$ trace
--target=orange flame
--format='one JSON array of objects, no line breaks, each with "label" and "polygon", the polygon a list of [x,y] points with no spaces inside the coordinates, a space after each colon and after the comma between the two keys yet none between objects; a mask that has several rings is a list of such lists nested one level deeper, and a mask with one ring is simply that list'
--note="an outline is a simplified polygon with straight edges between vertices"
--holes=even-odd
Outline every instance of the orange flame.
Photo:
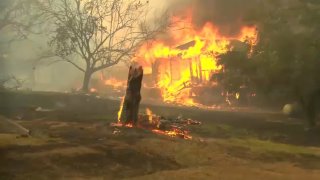
[{"label": "orange flame", "polygon": [[97,92],[97,89],[94,88],[90,88],[90,92],[93,93]]},{"label": "orange flame", "polygon": [[118,80],[114,78],[109,78],[111,79],[104,80],[104,84],[107,85],[114,87],[115,89],[120,87],[124,87],[126,86],[126,82],[124,81]]},{"label": "orange flame", "polygon": [[192,138],[192,136],[188,135],[188,132],[181,132],[180,130],[176,129],[169,131],[163,131],[158,129],[155,129],[151,131],[157,134],[166,135],[172,137],[180,137],[184,139],[191,140]]},{"label": "orange flame", "polygon": [[[171,127],[170,130],[161,130],[160,127],[161,122],[160,121],[160,117],[156,115],[155,116],[149,108],[146,108],[146,114],[148,117],[148,125],[138,124],[138,126],[134,126],[137,128],[139,128],[149,130],[156,134],[163,135],[171,137],[179,137],[184,139],[188,139],[189,140],[193,138],[191,137],[193,136],[189,135],[189,132],[185,130],[182,130],[176,127]],[[115,127],[121,127],[132,128],[134,127],[131,123],[127,124],[123,123],[120,119],[121,115],[121,110],[119,110],[118,115],[118,121],[119,122],[110,124]],[[120,107],[120,109],[123,108],[123,100]],[[141,120],[142,119],[138,120],[141,121]]]},{"label": "orange flame", "polygon": [[152,118],[152,111],[148,108],[146,108],[146,113],[148,116],[149,123],[152,124],[153,119]]},{"label": "orange flame", "polygon": [[122,122],[121,121],[121,118],[124,104],[125,96],[123,96],[120,104],[120,108],[117,114],[118,116],[117,121],[118,119],[118,123]]},{"label": "orange flame", "polygon": [[250,44],[251,48],[255,46],[257,42],[257,32],[256,27],[243,27],[238,36],[229,37],[223,36],[219,34],[218,28],[211,23],[207,23],[200,29],[195,28],[192,23],[191,13],[187,18],[181,19],[177,17],[173,17],[173,21],[178,22],[174,28],[179,30],[171,30],[167,33],[170,38],[170,43],[162,38],[152,43],[147,42],[140,47],[136,54],[137,59],[139,59],[139,63],[144,65],[144,69],[149,72],[156,73],[156,86],[161,89],[163,101],[168,102],[172,102],[185,105],[198,106],[192,99],[192,87],[201,85],[209,82],[212,74],[222,71],[222,66],[217,64],[217,57],[222,54],[228,52],[232,47],[232,42],[235,41],[246,42]]}]

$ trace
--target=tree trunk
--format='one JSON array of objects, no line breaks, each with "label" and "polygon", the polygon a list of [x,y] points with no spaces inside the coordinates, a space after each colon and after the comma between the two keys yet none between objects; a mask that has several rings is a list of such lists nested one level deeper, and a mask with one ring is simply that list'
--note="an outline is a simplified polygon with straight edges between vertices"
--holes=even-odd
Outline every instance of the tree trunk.
[{"label": "tree trunk", "polygon": [[83,83],[82,90],[84,92],[88,92],[89,91],[89,87],[91,76],[92,75],[91,71],[89,71],[87,70],[84,75]]},{"label": "tree trunk", "polygon": [[125,97],[122,111],[121,115],[125,116],[125,123],[128,124],[136,125],[138,121],[139,105],[140,105],[141,97],[140,91],[141,89],[141,85],[143,77],[143,70],[141,66],[137,66],[131,65],[129,71],[127,86],[126,94]]}]

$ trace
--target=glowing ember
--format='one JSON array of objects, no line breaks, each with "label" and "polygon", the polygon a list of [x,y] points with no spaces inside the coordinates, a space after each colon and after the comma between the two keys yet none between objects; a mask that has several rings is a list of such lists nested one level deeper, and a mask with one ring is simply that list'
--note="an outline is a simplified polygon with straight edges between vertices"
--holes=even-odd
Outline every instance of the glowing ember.
[{"label": "glowing ember", "polygon": [[133,128],[133,124],[129,123],[130,124],[125,124],[124,126],[129,128]]},{"label": "glowing ember", "polygon": [[166,135],[172,137],[180,137],[184,139],[192,139],[192,136],[188,135],[188,132],[187,131],[183,131],[176,129],[175,129],[171,131],[163,131],[156,129],[155,129],[151,131],[157,134]]},{"label": "glowing ember", "polygon": [[122,127],[133,128],[134,127],[133,124],[129,123],[130,124],[125,124],[121,122],[116,122],[118,123],[111,123],[111,126],[116,127]]},{"label": "glowing ember", "polygon": [[[118,128],[120,127],[133,128],[133,127],[142,129],[149,130],[154,133],[171,137],[177,137],[185,139],[192,139],[192,135],[189,135],[189,131],[185,130],[186,125],[198,125],[202,124],[200,122],[189,119],[182,119],[180,116],[176,121],[172,121],[168,124],[169,120],[160,121],[160,117],[152,113],[152,111],[148,108],[147,107],[146,112],[148,114],[140,114],[139,117],[139,121],[137,126],[133,126],[133,124],[126,124],[122,122],[121,121],[118,116],[118,122],[116,123],[112,123],[111,126],[114,127]],[[119,134],[120,130],[116,129],[114,133],[115,134]],[[178,123],[176,122],[179,121]],[[162,126],[164,127],[159,127]]]},{"label": "glowing ember", "polygon": [[97,92],[97,89],[93,88],[92,89],[91,87],[90,92],[93,93]]},{"label": "glowing ember", "polygon": [[121,81],[114,78],[109,78],[111,79],[104,80],[104,84],[107,85],[114,87],[114,89],[121,88],[126,86],[126,82],[125,81]]},{"label": "glowing ember", "polygon": [[136,56],[139,63],[144,65],[144,69],[149,72],[156,75],[155,85],[161,89],[161,94],[164,102],[175,103],[190,106],[200,106],[199,104],[195,103],[192,97],[192,88],[194,87],[203,85],[209,82],[212,75],[222,70],[222,66],[217,65],[217,57],[222,54],[232,49],[232,41],[238,41],[250,43],[251,48],[257,44],[257,32],[256,27],[243,27],[238,35],[233,37],[227,37],[220,35],[218,30],[212,23],[207,23],[200,29],[195,28],[192,23],[191,14],[186,18],[180,19],[174,16],[172,21],[177,22],[175,29],[181,29],[179,30],[171,30],[167,33],[170,40],[159,39],[151,43],[146,41],[137,52]]},{"label": "glowing ember", "polygon": [[[172,130],[168,130],[152,129],[148,129],[150,130],[154,133],[156,134],[169,136],[170,137],[177,137],[182,138],[187,140],[191,140],[192,138],[188,131],[177,129],[179,128],[173,128]],[[135,127],[131,124],[124,124],[120,122],[119,123],[115,123],[111,124],[111,126],[116,127],[121,127],[131,128]],[[118,134],[121,132],[117,129],[115,130],[117,131],[112,134]],[[138,126],[138,128],[145,129],[147,129],[146,128],[142,126]]]},{"label": "glowing ember", "polygon": [[236,99],[238,99],[239,101],[240,97],[240,93],[236,93]]},{"label": "glowing ember", "polygon": [[146,108],[146,113],[148,117],[149,122],[151,125],[153,121],[151,120],[153,119],[152,116],[152,111],[148,108]]},{"label": "glowing ember", "polygon": [[120,91],[120,90],[125,88],[126,86],[126,81],[124,80],[120,80],[113,77],[107,78],[106,79],[103,73],[104,72],[101,72],[100,75],[100,80],[102,83],[103,84],[107,86],[111,86],[113,90]]}]

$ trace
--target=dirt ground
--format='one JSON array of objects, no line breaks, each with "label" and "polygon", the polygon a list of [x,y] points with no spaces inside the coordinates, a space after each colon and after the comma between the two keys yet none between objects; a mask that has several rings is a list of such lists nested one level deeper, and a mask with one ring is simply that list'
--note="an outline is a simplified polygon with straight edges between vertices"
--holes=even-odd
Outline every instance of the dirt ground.
[{"label": "dirt ground", "polygon": [[[108,110],[107,115],[103,116],[84,115],[61,117],[63,116],[41,116],[18,118],[12,115],[0,118],[0,180],[74,179],[149,179],[158,180],[202,179],[238,180],[242,179],[251,180],[268,180],[275,179],[284,180],[295,179],[299,180],[303,179],[316,180],[320,179],[320,133],[319,128],[309,132],[305,132],[303,121],[296,119],[289,119],[278,113],[233,112],[215,111],[206,111],[189,108],[178,108],[142,105],[141,109],[148,107],[156,113],[165,116],[175,117],[179,115],[201,121],[203,125],[191,127],[192,140],[186,140],[158,135],[143,129],[120,128],[120,134],[114,134],[114,128],[108,125],[115,121],[118,105],[114,105],[114,110]],[[31,130],[31,136],[27,137],[20,136],[18,131],[14,131],[5,123],[4,118],[9,118]]]}]

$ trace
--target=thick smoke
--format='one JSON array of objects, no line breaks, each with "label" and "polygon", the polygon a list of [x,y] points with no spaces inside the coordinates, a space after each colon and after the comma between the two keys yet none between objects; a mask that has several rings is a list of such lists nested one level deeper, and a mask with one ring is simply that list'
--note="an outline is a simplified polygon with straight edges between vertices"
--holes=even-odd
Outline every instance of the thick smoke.
[{"label": "thick smoke", "polygon": [[216,25],[220,29],[220,34],[225,35],[234,35],[238,34],[242,26],[247,25],[253,25],[247,20],[252,17],[250,17],[250,13],[254,11],[260,4],[262,0],[180,0],[172,2],[170,7],[172,12],[177,16],[182,16],[185,14],[182,12],[191,10],[193,17],[193,23],[198,27],[202,27],[205,23],[210,22]]}]

